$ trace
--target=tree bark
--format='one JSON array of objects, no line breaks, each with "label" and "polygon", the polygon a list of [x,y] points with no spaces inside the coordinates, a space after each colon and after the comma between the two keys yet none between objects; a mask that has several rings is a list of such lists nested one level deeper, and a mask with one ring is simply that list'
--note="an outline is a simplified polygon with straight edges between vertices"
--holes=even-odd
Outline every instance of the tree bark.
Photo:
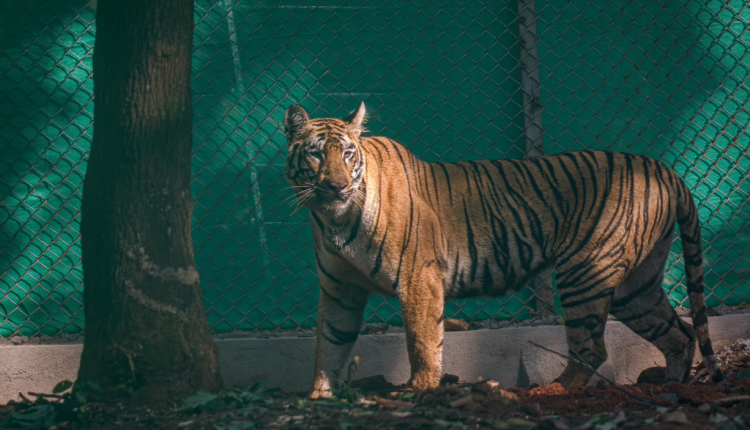
[{"label": "tree bark", "polygon": [[130,393],[134,402],[154,405],[165,405],[198,389],[217,390],[220,386],[216,352],[205,316],[199,276],[195,266],[191,235],[192,199],[190,187],[192,139],[192,106],[190,83],[193,25],[193,0],[99,0],[96,19],[97,33],[93,62],[95,104],[94,115],[94,133],[84,184],[81,218],[82,251],[86,329],[78,382],[96,381],[110,397]]}]

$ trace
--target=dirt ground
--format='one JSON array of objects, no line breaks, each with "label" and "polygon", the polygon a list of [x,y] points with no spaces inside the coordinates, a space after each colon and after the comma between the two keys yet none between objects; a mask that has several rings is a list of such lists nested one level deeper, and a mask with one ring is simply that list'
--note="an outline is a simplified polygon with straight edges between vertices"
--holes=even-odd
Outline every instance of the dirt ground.
[{"label": "dirt ground", "polygon": [[132,410],[95,403],[88,403],[68,392],[49,397],[27,394],[28,401],[0,406],[0,428],[37,429],[195,429],[234,430],[271,428],[290,429],[471,429],[611,430],[616,429],[750,429],[750,340],[742,340],[718,352],[719,361],[728,378],[730,388],[723,390],[709,382],[699,380],[691,385],[683,384],[664,387],[643,382],[634,385],[614,386],[605,383],[568,391],[558,384],[523,389],[516,387],[504,388],[494,381],[460,381],[447,374],[441,386],[432,391],[414,392],[391,385],[380,376],[341,385],[335,390],[336,400],[308,402],[302,393],[290,393],[266,388],[263,380],[246,390],[232,389],[218,395],[199,393],[169,411]]}]

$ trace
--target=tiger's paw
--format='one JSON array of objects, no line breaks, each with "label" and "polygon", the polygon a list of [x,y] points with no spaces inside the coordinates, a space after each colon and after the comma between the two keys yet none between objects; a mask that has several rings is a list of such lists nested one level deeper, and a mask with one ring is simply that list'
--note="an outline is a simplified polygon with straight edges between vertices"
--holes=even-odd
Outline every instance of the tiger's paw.
[{"label": "tiger's paw", "polygon": [[594,372],[587,367],[577,362],[569,361],[568,364],[562,374],[553,381],[561,384],[565,389],[578,388],[586,386]]},{"label": "tiger's paw", "polygon": [[436,388],[439,384],[439,380],[436,376],[431,373],[427,374],[417,374],[412,377],[407,384],[407,386],[415,390],[426,390]]},{"label": "tiger's paw", "polygon": [[568,389],[581,388],[587,385],[587,384],[590,379],[590,374],[580,373],[567,372],[567,368],[562,375],[553,381],[553,382],[561,384],[564,388]]},{"label": "tiger's paw", "polygon": [[331,391],[329,389],[328,391],[322,390],[313,390],[308,396],[309,401],[310,400],[330,400],[334,397]]},{"label": "tiger's paw", "polygon": [[313,400],[323,400],[332,399],[333,397],[330,380],[324,371],[320,371],[316,376],[310,394],[308,395],[308,399]]}]

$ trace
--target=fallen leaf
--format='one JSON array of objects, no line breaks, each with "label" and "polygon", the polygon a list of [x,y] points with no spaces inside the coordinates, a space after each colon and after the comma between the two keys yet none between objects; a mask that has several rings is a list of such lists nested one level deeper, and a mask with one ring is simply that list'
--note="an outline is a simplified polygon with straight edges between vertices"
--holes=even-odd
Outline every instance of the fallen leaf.
[{"label": "fallen leaf", "polygon": [[11,412],[8,417],[1,423],[3,428],[20,428],[28,430],[39,430],[53,425],[56,417],[56,412],[54,407],[49,404],[44,404],[30,407],[22,412]]},{"label": "fallen leaf", "polygon": [[470,394],[466,396],[457,400],[455,400],[451,402],[449,402],[449,406],[452,408],[460,408],[470,403],[474,400],[473,395]]},{"label": "fallen leaf", "polygon": [[725,405],[742,401],[746,401],[750,400],[750,396],[746,395],[740,395],[738,396],[727,397],[719,399],[718,399],[713,402],[711,402],[715,405]]},{"label": "fallen leaf", "polygon": [[613,422],[607,422],[596,425],[595,430],[614,430],[618,427],[617,423]]},{"label": "fallen leaf", "polygon": [[627,415],[624,410],[620,410],[616,412],[614,417],[612,421],[613,423],[618,424],[625,422],[627,419]]},{"label": "fallen leaf", "polygon": [[496,391],[502,397],[509,400],[516,401],[518,400],[518,395],[512,392],[500,388]]},{"label": "fallen leaf", "polygon": [[198,408],[203,411],[207,411],[216,409],[224,405],[224,403],[217,395],[201,391],[197,391],[194,395],[189,397],[184,400],[184,403],[187,408]]},{"label": "fallen leaf", "polygon": [[684,412],[680,410],[675,411],[671,412],[661,415],[660,420],[663,422],[682,424],[689,424],[689,420]]},{"label": "fallen leaf", "polygon": [[262,393],[266,388],[268,380],[268,376],[264,374],[261,380],[253,384],[249,390],[247,390],[253,393]]},{"label": "fallen leaf", "polygon": [[468,331],[470,327],[469,323],[465,321],[456,319],[446,318],[444,321],[444,331]]},{"label": "fallen leaf", "polygon": [[588,427],[588,428],[609,422],[613,421],[612,420],[611,414],[605,412],[603,413],[599,413],[592,416],[586,423],[584,427]]},{"label": "fallen leaf", "polygon": [[482,383],[474,385],[472,388],[475,391],[481,392],[488,395],[491,394],[498,394],[502,397],[512,401],[518,400],[518,396],[515,393],[502,389],[499,382],[493,380],[489,380]]},{"label": "fallen leaf", "polygon": [[71,381],[67,380],[60,381],[62,382],[57,383],[53,389],[53,394],[58,394],[63,392],[69,389],[73,384]]},{"label": "fallen leaf", "polygon": [[496,421],[492,423],[494,428],[499,429],[512,429],[516,430],[531,429],[538,426],[538,424],[533,422],[518,418],[511,418],[507,420],[500,422],[501,421]]},{"label": "fallen leaf", "polygon": [[489,380],[475,385],[471,388],[475,391],[481,392],[485,394],[489,394],[499,389],[500,389],[500,383],[493,380]]}]

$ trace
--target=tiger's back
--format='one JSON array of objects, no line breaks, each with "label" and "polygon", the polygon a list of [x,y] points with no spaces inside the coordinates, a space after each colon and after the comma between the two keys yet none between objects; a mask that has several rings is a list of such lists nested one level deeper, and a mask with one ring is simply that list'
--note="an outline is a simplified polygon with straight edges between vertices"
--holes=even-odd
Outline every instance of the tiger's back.
[{"label": "tiger's back", "polygon": [[[568,341],[573,359],[558,380],[566,386],[584,385],[593,373],[579,359],[596,368],[608,358],[602,339],[608,312],[662,350],[667,360],[666,382],[684,382],[692,363],[696,337],[714,380],[721,380],[708,336],[704,301],[699,223],[694,203],[683,182],[669,169],[647,157],[601,151],[584,151],[531,159],[434,163],[423,162],[398,143],[382,137],[360,137],[364,105],[347,120],[311,120],[291,107],[285,122],[290,143],[287,172],[299,170],[307,155],[316,200],[310,204],[321,288],[314,397],[325,395],[335,365],[341,365],[357,335],[368,293],[373,292],[400,297],[412,370],[411,385],[418,389],[437,385],[442,369],[443,308],[445,298],[502,295],[519,288],[546,267],[555,266]],[[662,288],[665,263],[673,237],[675,220],[680,225],[694,328],[677,317]]]},{"label": "tiger's back", "polygon": [[439,186],[426,188],[437,191],[426,199],[437,203],[434,207],[448,240],[447,259],[449,276],[446,287],[450,296],[497,295],[520,288],[544,268],[558,265],[562,270],[580,263],[586,257],[608,266],[606,271],[591,279],[589,283],[617,272],[626,274],[639,265],[664,235],[671,234],[675,219],[678,189],[685,189],[674,173],[656,161],[642,156],[600,151],[583,151],[525,160],[504,160],[430,164],[428,168],[438,170],[434,180]]}]

